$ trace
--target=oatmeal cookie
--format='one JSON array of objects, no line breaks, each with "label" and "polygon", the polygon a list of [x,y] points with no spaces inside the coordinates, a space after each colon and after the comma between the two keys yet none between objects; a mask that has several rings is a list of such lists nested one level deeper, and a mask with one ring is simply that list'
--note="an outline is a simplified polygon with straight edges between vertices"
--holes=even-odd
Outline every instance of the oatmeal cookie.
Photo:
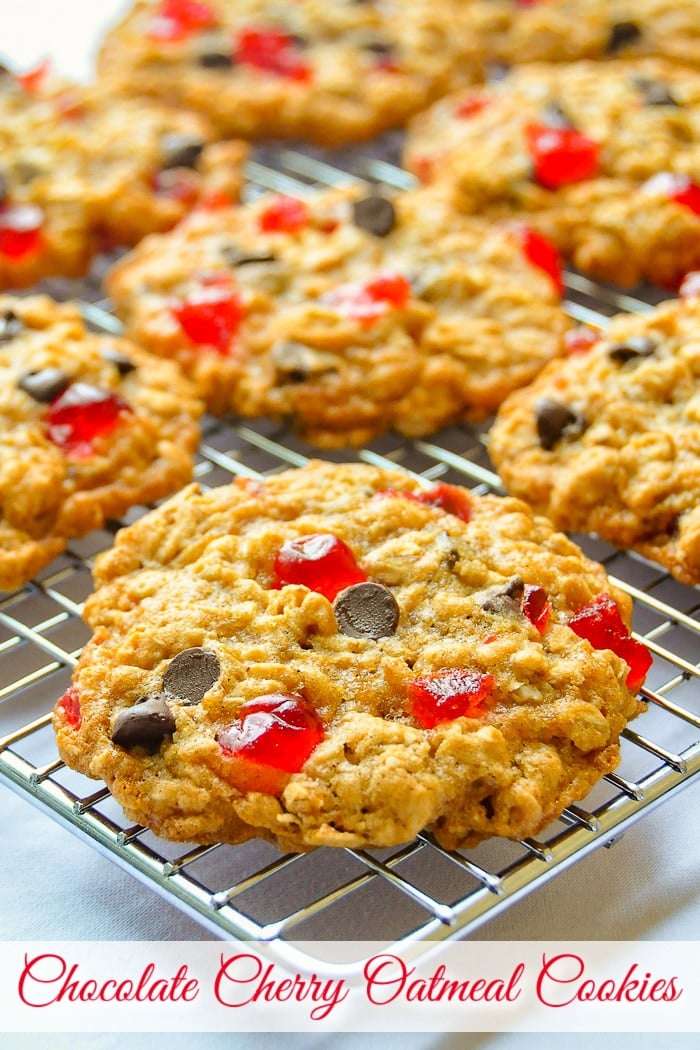
[{"label": "oatmeal cookie", "polygon": [[546,362],[562,350],[562,335],[569,323],[560,308],[555,253],[520,229],[499,229],[460,217],[432,190],[397,195],[390,200],[367,188],[318,192],[302,200],[266,196],[249,205],[210,215],[193,215],[170,234],[148,239],[115,266],[107,281],[108,290],[132,337],[157,353],[177,358],[194,381],[213,412],[293,417],[306,439],[320,446],[359,444],[392,426],[405,435],[425,434],[457,419],[482,418],[497,407],[509,391],[528,382]]},{"label": "oatmeal cookie", "polygon": [[621,547],[635,549],[687,583],[700,583],[700,296],[683,301],[667,301],[647,315],[618,315],[604,333],[575,341],[584,348],[545,370],[531,386],[512,395],[504,404],[490,433],[489,452],[508,489],[548,515],[558,527],[570,531],[590,531]]},{"label": "oatmeal cookie", "polygon": [[205,114],[225,134],[248,138],[293,137],[332,146],[367,139],[388,128],[400,125],[445,91],[472,80],[480,66],[480,49],[461,0],[364,0],[295,0],[294,4],[270,0],[140,0],[107,37],[101,50],[100,69],[105,82],[132,92],[166,100]]},{"label": "oatmeal cookie", "polygon": [[488,53],[499,61],[510,63],[538,61],[556,62],[592,58],[659,56],[700,68],[700,0],[536,0],[527,4],[516,0],[472,0],[468,6],[474,26],[485,40]]},{"label": "oatmeal cookie", "polygon": [[391,846],[428,830],[447,848],[471,845],[490,835],[518,837],[536,833],[617,764],[621,729],[643,708],[635,696],[652,658],[628,633],[629,598],[612,594],[604,570],[517,499],[475,495],[450,484],[423,486],[402,472],[362,466],[314,463],[258,482],[244,479],[204,494],[194,485],[117,535],[115,546],[96,561],[96,591],[84,608],[95,635],[83,651],[70,689],[56,704],[54,721],[61,758],[82,773],[104,780],[129,817],[167,838],[205,843],[263,837],[290,851],[325,846]]},{"label": "oatmeal cookie", "polygon": [[70,537],[81,536],[138,503],[147,503],[170,493],[189,481],[198,435],[197,419],[203,407],[175,364],[157,359],[129,342],[88,332],[76,308],[56,304],[43,295],[21,298],[0,295],[0,590],[9,590],[19,586],[64,549]]},{"label": "oatmeal cookie", "polygon": [[620,62],[521,66],[501,81],[443,99],[415,120],[406,147],[406,165],[424,180],[443,179],[454,188],[457,205],[466,212],[499,219],[523,216],[582,271],[626,286],[642,279],[672,287],[687,271],[700,266],[700,74],[651,58],[636,63]]},{"label": "oatmeal cookie", "polygon": [[47,72],[32,82],[1,67],[0,72],[0,289],[25,287],[48,275],[82,276],[95,252],[115,244],[133,245],[146,234],[171,228],[194,206],[215,207],[238,198],[246,147],[240,142],[216,143],[207,121],[193,114],[174,111],[154,102],[118,99],[95,87],[86,88],[56,80]]}]

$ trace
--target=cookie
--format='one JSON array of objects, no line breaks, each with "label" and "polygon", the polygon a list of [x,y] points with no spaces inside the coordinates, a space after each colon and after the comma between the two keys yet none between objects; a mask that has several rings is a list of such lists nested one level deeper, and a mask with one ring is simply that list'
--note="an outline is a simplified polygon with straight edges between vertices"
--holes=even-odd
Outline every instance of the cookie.
[{"label": "cookie", "polygon": [[190,479],[202,405],[174,363],[160,360],[127,341],[90,333],[75,307],[56,304],[43,295],[21,298],[0,295],[0,590],[14,590],[64,550],[69,538],[81,536],[136,504],[150,502],[172,492]]},{"label": "cookie", "polygon": [[303,200],[266,196],[249,205],[210,215],[195,214],[170,234],[148,239],[114,267],[105,285],[131,336],[160,355],[175,357],[193,379],[212,412],[292,417],[306,440],[323,447],[362,443],[392,426],[405,435],[427,434],[454,420],[484,418],[513,389],[528,382],[546,362],[562,350],[567,321],[560,307],[555,253],[521,229],[496,229],[481,221],[461,219],[440,195],[432,191],[399,194],[390,200],[369,187],[313,193]]},{"label": "cookie", "polygon": [[453,186],[457,205],[466,212],[499,219],[523,216],[583,272],[627,286],[643,279],[665,286],[675,286],[684,273],[700,265],[700,74],[652,58],[635,63],[621,62],[518,66],[504,80],[443,99],[413,123],[406,147],[405,163],[424,180],[443,179]]},{"label": "cookie", "polygon": [[527,4],[516,0],[473,0],[468,6],[475,26],[484,38],[489,54],[499,61],[510,63],[541,61],[554,62],[593,58],[660,56],[682,64],[700,67],[700,3],[696,0],[536,0]]},{"label": "cookie", "polygon": [[480,67],[480,48],[461,0],[414,0],[410,3],[345,0],[297,0],[293,3],[265,0],[140,0],[107,36],[101,51],[99,66],[104,81],[129,91],[173,102],[205,114],[223,134],[248,138],[293,137],[330,146],[367,139],[388,128],[397,126],[450,88],[471,81]]},{"label": "cookie", "polygon": [[215,143],[213,131],[201,117],[166,108],[158,103],[115,98],[99,89],[58,82],[40,68],[32,80],[0,68],[0,121],[3,131],[3,148],[0,163],[0,288],[23,288],[48,275],[82,276],[96,251],[114,245],[132,245],[148,233],[170,229],[194,206],[213,207],[237,199],[246,149],[242,143]]},{"label": "cookie", "polygon": [[669,302],[642,316],[619,315],[604,333],[583,333],[574,340],[575,350],[567,359],[545,369],[531,386],[512,395],[499,412],[488,441],[491,456],[509,491],[526,499],[565,531],[591,531],[620,547],[631,548],[657,562],[683,582],[700,584],[700,296]]},{"label": "cookie", "polygon": [[95,571],[97,590],[84,607],[93,636],[81,655],[70,690],[55,705],[54,724],[63,761],[86,775],[104,780],[129,817],[167,838],[205,843],[261,837],[293,852],[319,846],[391,846],[428,830],[446,848],[471,845],[491,835],[520,837],[536,833],[618,763],[618,734],[643,707],[634,696],[652,659],[644,646],[628,635],[629,598],[612,594],[604,570],[518,500],[473,494],[445,483],[423,487],[401,471],[314,462],[259,482],[244,479],[204,494],[194,485],[117,535],[115,547],[98,558]]}]

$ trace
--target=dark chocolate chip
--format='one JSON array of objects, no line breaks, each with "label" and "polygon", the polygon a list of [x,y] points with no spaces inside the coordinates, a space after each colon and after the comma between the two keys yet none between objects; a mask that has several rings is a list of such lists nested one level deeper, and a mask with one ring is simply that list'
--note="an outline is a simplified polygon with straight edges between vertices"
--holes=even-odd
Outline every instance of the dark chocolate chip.
[{"label": "dark chocolate chip", "polygon": [[353,220],[357,226],[377,236],[384,237],[393,229],[396,219],[394,207],[388,198],[378,195],[369,195],[358,200],[353,203]]},{"label": "dark chocolate chip", "polygon": [[197,57],[197,64],[201,67],[209,69],[231,69],[234,65],[234,59],[232,54],[227,51],[221,50],[202,51]]},{"label": "dark chocolate chip", "polygon": [[125,749],[140,747],[152,753],[158,750],[164,738],[174,733],[176,727],[175,718],[163,693],[155,693],[141,699],[131,708],[121,711],[116,717],[111,736],[112,742]]},{"label": "dark chocolate chip", "polygon": [[8,76],[12,76],[11,70],[7,66],[0,62],[0,77]]},{"label": "dark chocolate chip", "polygon": [[22,332],[25,327],[25,325],[12,309],[9,309],[0,314],[0,344],[9,342]]},{"label": "dark chocolate chip", "polygon": [[612,344],[608,349],[608,356],[617,363],[624,364],[631,360],[646,358],[654,355],[657,345],[656,341],[647,336],[638,336],[618,343]]},{"label": "dark chocolate chip", "polygon": [[559,129],[571,128],[575,126],[571,119],[560,104],[555,101],[547,103],[542,114],[542,121],[546,126]]},{"label": "dark chocolate chip", "polygon": [[608,54],[614,53],[639,39],[642,35],[642,31],[636,23],[631,21],[623,21],[612,24],[605,50]]},{"label": "dark chocolate chip", "polygon": [[292,46],[300,50],[308,47],[309,42],[307,38],[298,34],[287,34],[287,38]]},{"label": "dark chocolate chip", "polygon": [[364,582],[347,587],[338,593],[334,601],[333,606],[340,633],[357,638],[380,639],[394,634],[398,626],[400,611],[392,592],[382,585],[374,582]]},{"label": "dark chocolate chip", "polygon": [[190,706],[199,703],[205,694],[218,679],[220,674],[220,663],[215,653],[202,647],[193,647],[181,652],[172,660],[163,677],[163,689],[168,693],[182,700]]},{"label": "dark chocolate chip", "polygon": [[361,46],[363,49],[372,53],[382,56],[391,55],[395,49],[391,43],[377,39],[362,41]]},{"label": "dark chocolate chip", "polygon": [[646,105],[653,106],[670,106],[679,107],[679,102],[671,92],[669,85],[662,81],[654,80],[639,76],[632,79],[635,86],[640,92]]},{"label": "dark chocolate chip", "polygon": [[535,405],[536,423],[538,435],[541,447],[546,450],[551,450],[564,436],[574,436],[582,432],[585,428],[586,424],[582,415],[564,404],[549,398],[540,398]]},{"label": "dark chocolate chip", "polygon": [[524,582],[521,577],[515,576],[502,586],[489,590],[480,603],[483,610],[488,612],[513,614],[521,611],[520,603],[524,592]]},{"label": "dark chocolate chip", "polygon": [[268,250],[262,249],[257,251],[243,249],[234,244],[227,244],[221,248],[221,255],[227,264],[234,267],[257,263],[267,263],[276,261],[276,256]]},{"label": "dark chocolate chip", "polygon": [[103,359],[116,367],[120,375],[124,376],[135,370],[136,366],[126,353],[113,346],[103,346],[100,350],[100,355]]},{"label": "dark chocolate chip", "polygon": [[55,367],[47,367],[42,369],[25,373],[20,379],[17,386],[36,401],[43,404],[51,403],[70,385],[71,379],[63,370]]},{"label": "dark chocolate chip", "polygon": [[289,382],[303,382],[329,372],[337,370],[337,360],[331,354],[317,350],[304,344],[292,341],[287,341],[274,344],[271,351],[271,359],[278,373],[283,376]]},{"label": "dark chocolate chip", "polygon": [[203,141],[195,136],[175,132],[163,135],[160,142],[162,157],[162,170],[177,168],[195,168],[204,147]]}]

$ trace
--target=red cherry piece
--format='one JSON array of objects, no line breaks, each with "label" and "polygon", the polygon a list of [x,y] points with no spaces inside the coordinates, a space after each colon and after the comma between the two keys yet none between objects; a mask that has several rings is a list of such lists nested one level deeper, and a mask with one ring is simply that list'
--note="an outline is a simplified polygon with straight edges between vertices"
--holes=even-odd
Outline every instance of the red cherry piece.
[{"label": "red cherry piece", "polygon": [[551,605],[546,592],[542,587],[535,585],[525,585],[521,602],[521,607],[524,615],[536,628],[541,634],[545,631],[549,623],[551,612]]},{"label": "red cherry piece", "polygon": [[679,296],[684,299],[691,298],[700,297],[700,271],[693,271],[685,275],[681,284],[679,291]]},{"label": "red cherry piece", "polygon": [[461,119],[468,119],[482,112],[489,104],[490,100],[483,96],[472,94],[458,101],[454,107],[453,112],[455,116]]},{"label": "red cherry piece", "polygon": [[468,494],[458,487],[444,483],[440,483],[430,489],[413,492],[406,490],[381,490],[376,493],[376,498],[401,498],[444,510],[466,522],[471,518],[472,505]]},{"label": "red cherry piece", "polygon": [[380,274],[366,282],[354,282],[339,286],[324,297],[324,301],[330,305],[342,316],[358,321],[365,326],[369,326],[392,309],[402,309],[407,305],[411,292],[410,282],[402,274]]},{"label": "red cherry piece", "polygon": [[534,163],[534,175],[537,182],[548,189],[554,189],[592,177],[598,171],[599,148],[598,144],[575,128],[557,128],[541,124],[528,124],[524,130],[529,150]]},{"label": "red cherry piece", "polygon": [[195,345],[212,347],[223,355],[231,353],[233,341],[244,317],[244,309],[238,296],[229,288],[213,286],[200,289],[184,300],[178,302],[171,306],[171,311],[187,338]]},{"label": "red cherry piece", "polygon": [[700,215],[700,185],[694,182],[686,175],[667,172],[662,172],[652,177],[643,184],[642,189],[644,193],[658,193],[687,208],[695,214]]},{"label": "red cherry piece", "polygon": [[566,332],[564,341],[567,352],[572,354],[585,353],[589,351],[596,343],[600,341],[601,334],[595,330],[586,326],[579,326]]},{"label": "red cherry piece", "polygon": [[196,173],[185,169],[173,168],[156,173],[152,181],[152,188],[159,197],[181,203],[188,206],[192,205],[198,200],[200,187],[200,179]]},{"label": "red cherry piece", "polygon": [[407,689],[412,714],[424,728],[430,729],[441,723],[461,717],[481,717],[485,712],[485,703],[490,697],[495,686],[495,679],[492,674],[456,669],[447,669],[435,673],[426,675],[409,682]]},{"label": "red cherry piece", "polygon": [[207,211],[214,211],[226,209],[232,207],[234,203],[233,198],[226,192],[222,190],[214,190],[204,192],[199,201],[199,207]]},{"label": "red cherry piece", "polygon": [[306,226],[309,219],[309,213],[307,205],[302,201],[294,198],[283,196],[276,196],[270,202],[260,213],[258,217],[258,225],[261,232],[275,232],[294,233]]},{"label": "red cherry piece", "polygon": [[16,204],[0,209],[0,255],[12,260],[19,260],[42,253],[45,245],[42,229],[44,218],[42,210],[33,204]]},{"label": "red cherry piece", "polygon": [[70,385],[50,406],[47,421],[49,438],[66,454],[74,458],[84,458],[92,454],[94,439],[111,431],[119,424],[123,413],[132,411],[127,402],[112,392],[81,381]]},{"label": "red cherry piece", "polygon": [[300,55],[293,37],[281,31],[264,28],[248,28],[239,31],[235,53],[236,62],[251,66],[257,69],[300,82],[306,82],[311,80],[312,70]]},{"label": "red cherry piece", "polygon": [[56,707],[63,712],[66,721],[73,729],[79,729],[82,722],[81,709],[78,690],[74,687],[70,687],[57,702]]},{"label": "red cherry piece", "polygon": [[378,71],[390,73],[399,73],[401,68],[395,57],[390,53],[376,55],[373,64],[373,69]]},{"label": "red cherry piece", "polygon": [[148,36],[152,39],[167,42],[172,42],[184,39],[199,31],[216,25],[218,20],[216,13],[210,5],[200,0],[162,0],[149,23]]},{"label": "red cherry piece", "polygon": [[256,698],[243,704],[238,718],[219,733],[217,739],[223,755],[233,760],[227,777],[239,790],[281,794],[290,774],[300,771],[309,757],[324,737],[323,724],[315,711],[303,697],[287,693],[276,693]]},{"label": "red cherry piece", "polygon": [[288,584],[300,584],[325,596],[331,602],[343,588],[368,580],[367,576],[357,563],[351,549],[335,535],[328,533],[316,533],[288,541],[279,549],[274,561],[275,578],[272,587],[278,588]]},{"label": "red cherry piece", "polygon": [[50,64],[48,59],[44,59],[32,69],[22,74],[15,74],[15,79],[27,94],[34,94],[38,91],[50,68]]},{"label": "red cherry piece", "polygon": [[587,639],[595,649],[609,649],[622,658],[631,667],[626,681],[628,688],[635,693],[643,683],[647,672],[652,663],[652,656],[644,645],[632,638],[620,615],[618,607],[610,595],[603,594],[590,601],[575,613],[569,621],[569,625],[580,638]]},{"label": "red cherry piece", "polygon": [[548,274],[559,294],[563,294],[564,288],[561,259],[555,247],[544,237],[525,225],[516,223],[509,227],[515,234],[520,242],[523,253],[530,264]]}]

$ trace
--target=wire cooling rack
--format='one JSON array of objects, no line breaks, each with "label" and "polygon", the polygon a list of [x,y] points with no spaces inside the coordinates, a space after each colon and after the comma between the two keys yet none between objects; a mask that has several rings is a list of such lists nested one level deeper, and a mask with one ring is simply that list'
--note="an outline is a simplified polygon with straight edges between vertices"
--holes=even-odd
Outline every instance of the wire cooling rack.
[{"label": "wire cooling rack", "polygon": [[[34,581],[0,601],[0,779],[219,937],[265,941],[283,955],[290,942],[364,939],[414,942],[446,939],[469,933],[596,848],[613,842],[625,829],[700,774],[700,590],[680,584],[650,562],[589,537],[574,537],[589,555],[604,563],[613,581],[634,598],[636,632],[655,655],[643,693],[650,710],[623,734],[621,767],[601,781],[582,803],[570,806],[539,837],[513,842],[495,838],[470,851],[446,852],[426,834],[402,848],[381,851],[320,849],[311,854],[283,855],[266,843],[255,841],[238,846],[188,847],[159,840],[144,827],[130,825],[106,789],[66,768],[58,758],[50,724],[50,709],[68,685],[72,668],[89,633],[80,618],[81,604],[91,589],[90,565],[97,553],[110,545],[116,529],[143,513],[143,508],[71,547]],[[468,485],[478,493],[501,490],[484,451],[484,429],[462,424],[413,442],[389,433],[360,450],[324,453],[326,459],[399,467],[430,480],[440,479]],[[284,425],[267,420],[251,423],[206,419],[194,476],[204,488],[225,483],[237,475],[257,477],[302,464],[317,452],[302,444]],[[248,168],[251,195],[268,188],[299,196],[311,185],[342,183],[353,177],[408,189],[413,179],[391,161],[398,155],[398,139],[391,137],[362,153],[323,155],[286,148],[259,150]],[[648,289],[643,296],[627,295],[569,272],[565,308],[575,319],[599,326],[619,310],[641,311],[663,296]],[[58,297],[81,297],[87,318],[103,330],[119,330],[95,284],[56,281],[49,288]],[[361,929],[361,917],[371,904],[372,930]]]}]

